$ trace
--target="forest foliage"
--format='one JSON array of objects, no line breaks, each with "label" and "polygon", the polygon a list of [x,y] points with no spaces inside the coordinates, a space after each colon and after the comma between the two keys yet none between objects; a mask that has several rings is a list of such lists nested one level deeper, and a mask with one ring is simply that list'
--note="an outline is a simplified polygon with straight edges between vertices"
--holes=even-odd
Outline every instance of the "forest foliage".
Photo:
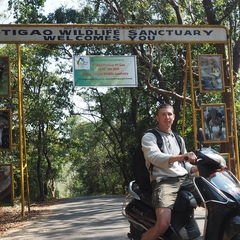
[{"label": "forest foliage", "polygon": [[[24,111],[27,145],[27,153],[31,199],[39,199],[43,200],[50,197],[64,197],[84,195],[109,194],[121,194],[126,193],[129,180],[133,179],[131,161],[134,150],[143,132],[155,126],[154,113],[157,105],[162,102],[168,102],[173,104],[176,112],[176,121],[174,125],[174,130],[181,132],[183,101],[184,91],[183,87],[186,59],[186,46],[180,44],[176,45],[168,44],[145,44],[125,45],[121,44],[99,45],[82,44],[68,45],[25,45],[21,46],[22,77],[24,92]],[[9,0],[9,9],[13,10],[15,23],[56,23],[101,24],[160,24],[199,25],[222,25],[228,27],[231,40],[231,45],[236,103],[239,99],[240,34],[239,30],[240,26],[239,16],[240,6],[239,0],[204,0],[200,1],[152,0],[142,0],[138,1],[126,0],[90,0],[86,4],[79,2],[79,8],[71,9],[63,6],[44,16],[43,8],[46,0]],[[81,54],[94,55],[138,55],[138,76],[139,86],[135,88],[74,88],[72,81],[72,56]],[[185,138],[189,150],[193,149],[192,118],[190,89],[187,94],[189,99],[187,104]],[[18,166],[19,162],[17,149],[10,152],[3,152],[0,156],[0,162],[11,162]],[[9,56],[14,61],[16,57],[16,46],[9,44],[0,47],[0,55]],[[209,45],[204,46],[195,46],[192,51],[206,53],[221,53],[222,49]],[[8,100],[0,99],[1,108],[10,108],[17,114],[16,96]],[[17,67],[13,62],[11,72],[11,79],[12,89],[16,89],[17,83]],[[20,194],[19,173],[15,172],[15,178],[16,182],[15,191],[16,196]],[[13,133],[13,142],[18,140],[18,133],[15,129]],[[235,105],[238,113],[240,107],[239,103]]]}]

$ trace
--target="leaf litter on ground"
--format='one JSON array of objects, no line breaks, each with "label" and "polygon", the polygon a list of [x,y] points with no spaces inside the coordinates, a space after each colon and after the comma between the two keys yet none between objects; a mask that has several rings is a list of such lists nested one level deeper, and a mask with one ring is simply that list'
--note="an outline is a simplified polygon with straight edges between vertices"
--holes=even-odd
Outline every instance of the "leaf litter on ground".
[{"label": "leaf litter on ground", "polygon": [[37,217],[40,217],[43,212],[46,211],[50,210],[50,207],[60,201],[60,199],[52,199],[50,200],[43,201],[39,202],[36,202],[30,205],[30,211],[28,211],[28,206],[25,206],[24,211],[25,215],[23,218],[22,214],[22,210],[21,205],[16,205],[12,207],[10,206],[0,206],[0,238],[8,232],[9,230],[23,226],[26,222],[33,220]]}]

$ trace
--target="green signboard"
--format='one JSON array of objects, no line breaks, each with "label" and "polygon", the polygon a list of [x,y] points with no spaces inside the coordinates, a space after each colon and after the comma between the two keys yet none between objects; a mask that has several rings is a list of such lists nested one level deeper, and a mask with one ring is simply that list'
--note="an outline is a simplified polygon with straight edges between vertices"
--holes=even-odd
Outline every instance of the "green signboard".
[{"label": "green signboard", "polygon": [[89,87],[97,86],[108,87],[137,87],[137,75],[136,56],[73,56],[74,81],[74,86]]}]

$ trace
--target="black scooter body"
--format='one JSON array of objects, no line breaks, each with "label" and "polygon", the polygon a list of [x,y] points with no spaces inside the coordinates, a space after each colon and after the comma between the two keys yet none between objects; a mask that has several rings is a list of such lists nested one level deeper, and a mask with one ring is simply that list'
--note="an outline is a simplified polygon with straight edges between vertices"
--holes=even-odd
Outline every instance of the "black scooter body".
[{"label": "black scooter body", "polygon": [[[199,171],[199,176],[193,178],[193,182],[198,192],[202,199],[206,211],[204,228],[203,239],[208,240],[240,240],[240,183],[236,177],[219,163],[209,157],[218,154],[217,159],[219,155],[216,151],[206,148],[195,152],[198,158],[197,164]],[[155,212],[151,205],[151,198],[150,194],[141,190],[133,181],[129,186],[129,195],[126,199],[131,198],[129,203],[127,199],[123,205],[123,215],[125,215],[130,223],[130,232],[128,235],[129,239],[134,240],[140,240],[143,233],[154,225],[156,220]],[[195,239],[201,235],[197,224],[194,218],[194,210],[196,207],[196,203],[195,199],[191,193],[186,191],[180,191],[173,210],[172,213],[172,220],[169,229],[158,239],[168,240]]]},{"label": "black scooter body", "polygon": [[[197,163],[198,167],[200,176],[195,178],[194,181],[196,187],[203,199],[207,213],[205,221],[208,224],[205,224],[205,233],[204,235],[206,240],[222,240],[220,239],[229,240],[240,240],[240,184],[238,180],[231,172],[224,168],[220,168],[212,159],[206,157],[206,153],[210,149],[204,149],[201,151],[197,151],[195,154],[203,159]],[[211,152],[215,152],[212,149]]]},{"label": "black scooter body", "polygon": [[[179,192],[176,202],[172,212],[172,219],[171,224],[169,228],[160,239],[173,240],[188,239],[192,239],[196,238],[201,235],[197,224],[194,218],[194,209],[197,205],[196,201],[192,194],[187,191],[183,190]],[[125,209],[125,213],[130,223],[130,232],[128,235],[129,239],[136,240],[140,240],[143,233],[154,225],[156,221],[155,211],[152,207],[150,202],[151,198],[150,194],[140,189],[135,182],[131,182],[129,189],[138,195],[139,199],[133,198],[127,205]]]}]

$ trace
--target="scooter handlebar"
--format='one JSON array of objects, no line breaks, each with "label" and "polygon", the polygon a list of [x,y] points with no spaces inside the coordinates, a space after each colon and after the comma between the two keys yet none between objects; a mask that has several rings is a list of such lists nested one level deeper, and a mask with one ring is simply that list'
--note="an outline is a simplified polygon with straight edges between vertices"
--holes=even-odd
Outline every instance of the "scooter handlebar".
[{"label": "scooter handlebar", "polygon": [[[202,158],[196,158],[198,159],[194,162],[191,162],[192,165],[197,165],[197,162],[203,160]],[[184,161],[188,161],[189,159],[188,155],[187,157],[186,155],[184,158]]]}]

